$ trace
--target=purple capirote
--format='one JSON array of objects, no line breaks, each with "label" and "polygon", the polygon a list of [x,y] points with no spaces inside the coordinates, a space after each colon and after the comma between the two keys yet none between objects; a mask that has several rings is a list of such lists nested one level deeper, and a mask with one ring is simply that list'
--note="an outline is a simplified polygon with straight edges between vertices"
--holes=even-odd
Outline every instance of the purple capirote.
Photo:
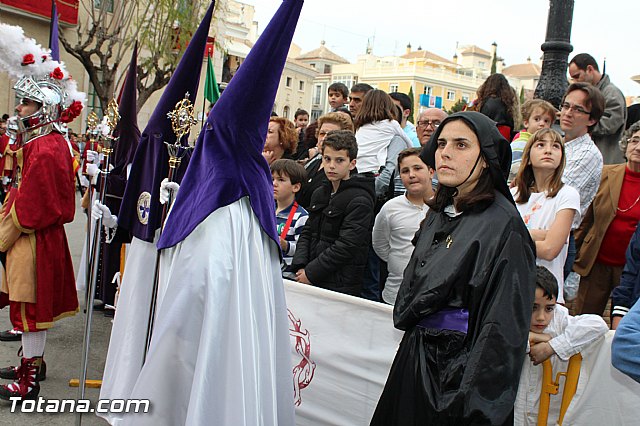
[{"label": "purple capirote", "polygon": [[136,86],[137,78],[137,53],[138,49],[136,41],[133,50],[129,66],[120,97],[118,111],[119,109],[120,119],[115,129],[115,135],[118,139],[115,145],[114,154],[111,158],[114,168],[114,172],[118,173],[126,180],[126,165],[133,163],[135,154],[141,134],[137,122],[137,113],[136,109],[137,97],[137,90]]},{"label": "purple capirote", "polygon": [[262,154],[270,116],[278,86],[303,2],[302,0],[285,0],[282,4],[221,96],[210,113],[204,130],[200,136],[158,245],[159,249],[171,247],[185,239],[202,221],[219,208],[229,205],[243,197],[248,196],[252,208],[266,234],[278,244],[273,206],[273,190],[271,174],[267,163]]},{"label": "purple capirote", "polygon": [[[161,226],[162,207],[159,201],[160,182],[169,175],[169,155],[164,142],[174,143],[176,138],[167,115],[188,92],[190,101],[194,103],[197,91],[214,6],[212,2],[186,50],[162,95],[140,139],[134,158],[118,217],[118,225],[127,230],[135,237],[148,242],[153,242],[156,230]],[[183,158],[181,166],[174,177],[174,181],[180,182],[185,172],[189,158]],[[147,203],[141,205],[142,193],[148,193]],[[139,219],[144,217],[146,224]],[[186,144],[186,137],[181,143]]]}]

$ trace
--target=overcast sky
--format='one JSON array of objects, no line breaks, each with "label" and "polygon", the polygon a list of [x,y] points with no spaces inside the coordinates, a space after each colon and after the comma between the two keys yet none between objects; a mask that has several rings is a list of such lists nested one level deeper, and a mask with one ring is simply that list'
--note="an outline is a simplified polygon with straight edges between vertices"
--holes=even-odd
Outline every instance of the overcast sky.
[{"label": "overcast sky", "polygon": [[[306,0],[293,41],[306,52],[319,46],[322,38],[331,50],[353,62],[358,54],[364,53],[368,39],[375,37],[373,53],[380,56],[404,53],[408,42],[415,50],[419,46],[446,58],[453,58],[457,41],[461,44],[475,44],[487,50],[494,41],[498,44],[498,56],[504,57],[506,66],[525,62],[529,55],[534,62],[543,55],[540,47],[545,37],[549,0],[493,0],[489,1],[467,0],[430,1],[420,0]],[[577,53],[586,52],[595,57],[601,67],[606,56],[606,72],[626,96],[640,96],[640,84],[633,82],[629,77],[640,74],[640,55],[637,50],[640,39],[640,3],[636,0],[575,0],[571,40],[574,50],[570,57]],[[264,29],[282,0],[240,0],[255,6],[260,32]]]}]

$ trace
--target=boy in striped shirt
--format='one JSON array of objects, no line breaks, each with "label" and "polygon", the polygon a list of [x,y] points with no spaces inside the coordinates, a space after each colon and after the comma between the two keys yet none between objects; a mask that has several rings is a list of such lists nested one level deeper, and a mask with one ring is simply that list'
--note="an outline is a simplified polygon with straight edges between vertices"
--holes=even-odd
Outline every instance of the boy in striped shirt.
[{"label": "boy in striped shirt", "polygon": [[271,165],[276,215],[277,232],[280,238],[280,245],[283,254],[282,269],[284,278],[295,279],[295,271],[290,270],[292,259],[295,253],[297,241],[308,218],[308,212],[295,201],[295,195],[300,190],[302,182],[306,179],[306,169],[294,160],[286,159],[275,160]]}]

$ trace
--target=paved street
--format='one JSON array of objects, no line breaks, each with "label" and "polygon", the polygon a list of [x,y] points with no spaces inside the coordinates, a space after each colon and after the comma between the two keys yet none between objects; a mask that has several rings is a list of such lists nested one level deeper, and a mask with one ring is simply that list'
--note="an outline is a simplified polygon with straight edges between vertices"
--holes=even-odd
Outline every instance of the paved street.
[{"label": "paved street", "polygon": [[[55,327],[48,331],[45,357],[47,364],[47,379],[41,383],[40,395],[46,399],[77,399],[78,389],[67,386],[70,379],[80,377],[83,334],[85,321],[83,310],[83,295],[79,294],[81,310],[76,316],[58,321]],[[93,318],[91,348],[89,360],[88,379],[101,379],[105,361],[111,327],[111,319],[105,318],[101,312],[94,312]],[[0,401],[0,425],[74,425],[76,415],[67,413],[63,414],[10,413],[11,403]],[[80,201],[78,196],[76,213],[74,222],[67,225],[66,231],[76,273],[77,272],[85,237],[86,217],[79,207]],[[16,354],[20,346],[20,342],[0,342],[0,366],[15,365],[20,361]],[[107,423],[93,414],[83,414],[82,425],[106,425]],[[11,328],[8,309],[0,310],[0,329],[5,330]],[[87,389],[85,396],[95,402],[99,396],[99,389]]]}]

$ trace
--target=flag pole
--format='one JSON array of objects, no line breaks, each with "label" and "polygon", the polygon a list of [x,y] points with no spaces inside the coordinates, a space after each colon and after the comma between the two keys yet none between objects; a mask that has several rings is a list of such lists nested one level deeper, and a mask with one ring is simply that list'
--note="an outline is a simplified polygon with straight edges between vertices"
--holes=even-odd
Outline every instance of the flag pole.
[{"label": "flag pole", "polygon": [[207,55],[207,70],[204,88],[203,93],[202,116],[200,132],[203,128],[206,115],[205,111],[207,98],[206,97],[207,88],[206,79],[208,78],[209,64],[211,56],[211,50],[212,49],[208,48]]},{"label": "flag pole", "polygon": [[[85,243],[86,250],[85,254],[86,258],[85,283],[85,287],[86,293],[85,298],[87,301],[91,278],[92,259],[91,254],[91,245],[93,237],[93,229],[92,224],[91,209],[93,201],[93,187],[91,183],[92,177],[89,177],[89,184],[87,190],[88,203],[87,216],[86,245]],[[87,132],[89,136],[89,139],[85,146],[85,162],[82,167],[86,168],[86,151],[95,148],[95,152],[98,152],[98,144],[97,140],[98,136],[97,132],[98,118],[94,111],[91,111],[87,119]],[[85,306],[85,313],[88,308],[88,306]]]},{"label": "flag pole", "polygon": [[[102,216],[97,221],[91,246],[90,273],[86,276],[91,278],[86,284],[88,291],[85,306],[85,327],[84,327],[80,378],[78,394],[78,400],[83,400],[85,397],[86,380],[88,367],[91,333],[91,326],[96,287],[99,276],[98,272],[100,260],[99,258],[102,233]],[[104,154],[103,169],[100,173],[101,174],[100,187],[100,202],[104,203],[107,187],[107,180],[109,173],[109,157],[113,153],[115,144],[118,138],[113,136],[115,129],[120,118],[117,103],[113,99],[109,104],[107,111],[107,123],[109,126],[109,134],[104,136],[104,146],[102,150]],[[82,413],[78,411],[76,419],[76,425],[80,426],[82,422]],[[90,203],[88,213],[90,218],[93,205]]]}]

